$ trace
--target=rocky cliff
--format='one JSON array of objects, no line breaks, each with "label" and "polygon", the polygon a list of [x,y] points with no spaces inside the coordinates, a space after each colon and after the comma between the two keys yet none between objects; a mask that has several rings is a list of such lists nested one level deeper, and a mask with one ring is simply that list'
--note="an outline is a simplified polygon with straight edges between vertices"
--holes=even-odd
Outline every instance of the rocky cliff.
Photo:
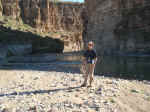
[{"label": "rocky cliff", "polygon": [[92,40],[95,42],[96,46],[95,46],[99,54],[117,54],[121,55],[128,54],[150,54],[150,37],[149,39],[150,33],[150,1],[148,0],[104,0],[106,1],[100,0],[86,0],[85,3],[86,9],[88,13],[87,18],[88,18],[86,22],[84,24],[84,30],[83,37],[85,42]]},{"label": "rocky cliff", "polygon": [[82,42],[82,35],[83,23],[81,15],[83,7],[84,7],[83,4],[77,3],[59,3],[61,2],[55,3],[51,2],[48,0],[0,0],[0,14],[4,15],[5,16],[11,16],[15,19],[18,20],[22,19],[24,23],[36,28],[37,32],[47,32],[51,36],[52,33],[58,34],[53,36],[55,37],[53,38],[58,38],[64,41],[65,45],[65,50],[68,51],[80,50],[83,43]]},{"label": "rocky cliff", "polygon": [[41,28],[44,30],[49,31],[70,31],[72,32],[79,31],[77,32],[82,31],[82,23],[81,14],[83,6],[83,4],[73,3],[59,3],[61,2],[56,3],[48,2],[48,0],[22,0],[20,3],[20,4],[22,8],[21,13],[22,13],[21,16],[25,22],[25,23],[30,24],[34,27]]},{"label": "rocky cliff", "polygon": [[2,12],[3,8],[2,10],[2,4],[0,0],[0,16],[2,16]]}]

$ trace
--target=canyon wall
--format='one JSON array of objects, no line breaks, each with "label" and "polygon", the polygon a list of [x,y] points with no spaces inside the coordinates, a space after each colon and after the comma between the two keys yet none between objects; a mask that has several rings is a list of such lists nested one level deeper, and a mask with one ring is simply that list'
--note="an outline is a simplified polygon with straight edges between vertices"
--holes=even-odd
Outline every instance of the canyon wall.
[{"label": "canyon wall", "polygon": [[95,43],[95,47],[98,53],[99,54],[104,55],[102,54],[110,55],[114,54],[115,55],[119,55],[146,54],[150,54],[150,5],[150,1],[148,0],[85,0],[85,4],[87,13],[87,19],[85,23],[84,21],[84,29],[83,38],[85,43],[89,41],[89,40],[93,40]]},{"label": "canyon wall", "polygon": [[3,8],[2,10],[2,4],[0,0],[0,16],[2,16],[2,12]]},{"label": "canyon wall", "polygon": [[21,17],[24,19],[25,23],[32,25],[33,27],[42,28],[43,30],[50,31],[62,31],[77,32],[82,31],[82,23],[81,14],[83,6],[83,4],[75,3],[63,3],[59,2],[54,4],[55,3],[49,2],[47,1],[49,0],[22,0],[20,3],[22,8],[21,13]]},{"label": "canyon wall", "polygon": [[10,16],[15,19],[18,19],[20,17],[20,13],[19,0],[1,0],[2,10],[2,15],[9,16]]},{"label": "canyon wall", "polygon": [[84,6],[83,4],[77,3],[63,3],[59,2],[57,3],[53,3],[48,0],[0,0],[1,3],[2,1],[2,5],[0,5],[0,12],[2,12],[2,15],[6,16],[10,16],[17,20],[21,19],[24,23],[36,28],[37,32],[46,32],[51,33],[53,32],[58,34],[57,37],[58,38],[64,41],[64,46],[66,51],[70,51],[81,50],[83,45],[82,36],[83,25],[82,14],[82,10]]}]

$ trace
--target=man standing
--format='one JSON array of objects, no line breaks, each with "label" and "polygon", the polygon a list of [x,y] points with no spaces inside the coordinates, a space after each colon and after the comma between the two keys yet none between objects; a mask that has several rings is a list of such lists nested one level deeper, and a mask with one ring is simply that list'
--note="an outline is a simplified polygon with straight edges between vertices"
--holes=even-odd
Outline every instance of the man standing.
[{"label": "man standing", "polygon": [[84,83],[80,86],[82,87],[86,87],[87,86],[88,76],[90,78],[89,81],[89,86],[87,87],[92,87],[92,83],[94,78],[93,79],[94,75],[94,71],[97,60],[97,55],[93,48],[94,48],[94,44],[91,40],[89,43],[88,41],[88,46],[86,51],[84,52],[83,57],[83,65],[85,73],[84,76],[85,74],[84,79]]}]

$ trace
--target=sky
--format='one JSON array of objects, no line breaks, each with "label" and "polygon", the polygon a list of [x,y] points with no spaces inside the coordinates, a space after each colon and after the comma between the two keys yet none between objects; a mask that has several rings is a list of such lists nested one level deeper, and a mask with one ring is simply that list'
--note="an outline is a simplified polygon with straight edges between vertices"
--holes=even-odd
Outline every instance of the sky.
[{"label": "sky", "polygon": [[61,0],[64,1],[75,2],[84,2],[84,0]]}]

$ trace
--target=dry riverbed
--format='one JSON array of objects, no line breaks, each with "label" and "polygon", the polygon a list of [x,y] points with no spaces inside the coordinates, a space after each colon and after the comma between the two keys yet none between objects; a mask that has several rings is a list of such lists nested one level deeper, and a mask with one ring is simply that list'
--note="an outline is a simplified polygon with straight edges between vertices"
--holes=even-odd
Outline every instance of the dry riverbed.
[{"label": "dry riverbed", "polygon": [[36,70],[0,70],[0,112],[150,112],[150,82],[145,82],[133,80],[129,80],[110,78],[102,76],[96,76],[94,83],[92,88],[79,88],[83,80],[82,74],[76,73],[56,72],[59,68],[56,67],[55,70],[44,71]]}]

